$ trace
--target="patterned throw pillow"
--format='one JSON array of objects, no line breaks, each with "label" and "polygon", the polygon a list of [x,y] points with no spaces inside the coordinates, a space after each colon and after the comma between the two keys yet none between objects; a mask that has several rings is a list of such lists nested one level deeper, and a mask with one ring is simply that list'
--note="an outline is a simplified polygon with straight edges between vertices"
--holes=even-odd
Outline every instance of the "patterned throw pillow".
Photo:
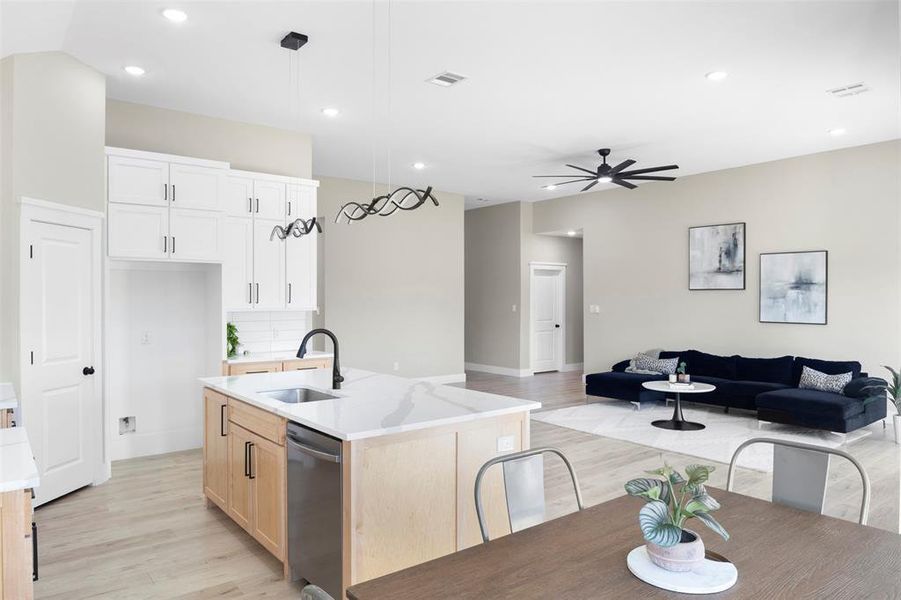
[{"label": "patterned throw pillow", "polygon": [[668,359],[659,359],[642,354],[635,356],[635,370],[638,371],[665,374],[670,374],[675,373],[679,361],[679,357]]},{"label": "patterned throw pillow", "polygon": [[825,374],[804,365],[798,387],[802,389],[810,389],[841,394],[843,389],[852,380],[852,372],[834,375]]}]

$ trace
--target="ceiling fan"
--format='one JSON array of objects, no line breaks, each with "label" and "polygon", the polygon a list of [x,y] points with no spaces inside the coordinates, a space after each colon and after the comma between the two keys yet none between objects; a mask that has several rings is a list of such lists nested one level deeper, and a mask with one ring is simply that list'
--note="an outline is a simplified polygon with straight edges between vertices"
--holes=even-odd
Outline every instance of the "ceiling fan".
[{"label": "ceiling fan", "polygon": [[661,181],[674,181],[676,177],[656,176],[646,174],[668,170],[677,169],[679,165],[671,165],[631,170],[626,170],[637,161],[629,159],[622,162],[615,166],[607,165],[607,157],[610,153],[609,147],[597,150],[603,161],[594,171],[570,164],[565,165],[581,172],[565,175],[540,175],[532,177],[542,178],[577,177],[568,181],[558,182],[553,185],[561,185],[579,182],[591,182],[580,191],[587,191],[599,183],[613,183],[629,189],[635,189],[636,185],[626,180]]}]

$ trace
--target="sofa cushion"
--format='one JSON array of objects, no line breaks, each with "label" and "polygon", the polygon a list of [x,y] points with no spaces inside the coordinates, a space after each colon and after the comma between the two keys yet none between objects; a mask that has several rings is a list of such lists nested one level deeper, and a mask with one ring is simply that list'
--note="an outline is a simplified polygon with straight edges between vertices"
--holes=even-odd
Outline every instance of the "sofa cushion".
[{"label": "sofa cushion", "polygon": [[861,364],[856,361],[829,361],[800,357],[795,357],[793,365],[792,385],[797,386],[800,380],[802,369],[806,366],[826,374],[835,375],[850,372],[852,373],[852,379],[859,377],[862,369]]},{"label": "sofa cushion", "polygon": [[869,377],[858,377],[850,381],[845,387],[842,392],[843,395],[858,399],[879,398],[885,398],[888,383],[884,379]]},{"label": "sofa cushion", "polygon": [[792,384],[793,356],[784,356],[776,358],[749,358],[738,356],[736,360],[736,379],[743,381],[755,381],[782,384],[787,386]]},{"label": "sofa cushion", "polygon": [[616,372],[625,372],[625,369],[631,364],[631,360],[627,359],[619,362],[615,364],[611,367],[611,371]]},{"label": "sofa cushion", "polygon": [[719,388],[723,394],[729,396],[733,402],[733,406],[740,408],[755,409],[757,396],[763,393],[785,389],[790,389],[785,384],[759,381],[746,381],[740,380],[736,381],[728,380],[724,380]]},{"label": "sofa cushion", "polygon": [[679,359],[687,363],[687,372],[692,375],[699,375],[715,377],[726,379],[736,379],[736,355],[730,356],[720,356],[706,353],[695,350],[687,350]]},{"label": "sofa cushion", "polygon": [[807,389],[787,388],[781,390],[766,392],[756,396],[756,408],[783,411],[793,413],[819,414],[832,419],[847,419],[864,412],[864,405],[861,400],[834,393]]},{"label": "sofa cushion", "polygon": [[[586,393],[590,395],[613,398],[630,401],[640,401],[644,389],[641,385],[644,381],[664,380],[667,376],[659,374],[644,374],[620,372],[593,373],[586,376]],[[660,393],[657,399],[662,399],[664,394]]]}]

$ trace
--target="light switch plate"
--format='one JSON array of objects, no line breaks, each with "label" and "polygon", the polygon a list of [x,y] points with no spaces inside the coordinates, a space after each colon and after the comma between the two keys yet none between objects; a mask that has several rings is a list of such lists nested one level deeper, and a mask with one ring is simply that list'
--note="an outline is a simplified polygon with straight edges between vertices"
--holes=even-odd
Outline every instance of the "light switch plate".
[{"label": "light switch plate", "polygon": [[512,452],[515,448],[515,436],[511,435],[501,436],[497,437],[497,452]]}]

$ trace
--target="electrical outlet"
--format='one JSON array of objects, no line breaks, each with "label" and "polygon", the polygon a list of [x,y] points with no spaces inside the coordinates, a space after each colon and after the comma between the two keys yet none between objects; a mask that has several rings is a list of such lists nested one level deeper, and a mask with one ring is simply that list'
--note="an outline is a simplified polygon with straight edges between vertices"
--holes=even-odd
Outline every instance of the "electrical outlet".
[{"label": "electrical outlet", "polygon": [[496,446],[498,452],[512,452],[515,448],[515,437],[512,435],[508,435],[506,436],[501,436],[497,437]]},{"label": "electrical outlet", "polygon": [[395,371],[399,371],[400,367],[399,362],[394,362],[393,365],[393,370]]},{"label": "electrical outlet", "polygon": [[119,418],[119,434],[121,435],[129,433],[134,433],[136,430],[136,418],[133,416],[128,416],[126,417]]},{"label": "electrical outlet", "polygon": [[149,345],[151,342],[151,335],[149,331],[143,331],[141,335],[140,342],[143,345]]}]

